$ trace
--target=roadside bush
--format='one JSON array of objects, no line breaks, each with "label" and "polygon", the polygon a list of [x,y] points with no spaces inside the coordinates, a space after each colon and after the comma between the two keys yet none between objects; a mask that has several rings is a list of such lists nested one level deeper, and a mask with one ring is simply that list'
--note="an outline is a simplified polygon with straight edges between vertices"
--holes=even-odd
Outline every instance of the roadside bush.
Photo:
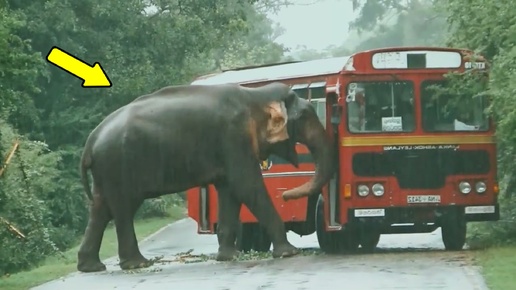
[{"label": "roadside bush", "polygon": [[145,200],[144,202],[138,211],[135,218],[137,219],[141,219],[155,217],[170,217],[169,209],[174,206],[180,206],[184,205],[184,201],[179,194],[168,194],[170,195],[165,195],[157,198]]},{"label": "roadside bush", "polygon": [[[9,152],[15,138],[20,138],[20,144],[18,152],[11,161],[0,181],[0,216],[5,220],[1,220],[0,233],[0,274],[9,273],[24,269],[41,261],[45,256],[58,250],[54,242],[52,225],[47,218],[51,213],[45,203],[44,199],[48,191],[54,190],[59,179],[59,171],[55,168],[59,160],[59,154],[49,151],[45,143],[26,140],[18,136],[10,126],[0,119],[0,143],[4,157]],[[23,234],[26,238],[21,238],[8,227],[13,226]]]},{"label": "roadside bush", "polygon": [[508,181],[504,180],[501,184],[502,191],[499,198],[500,206],[500,220],[493,222],[486,222],[472,223],[468,229],[468,233],[467,242],[470,248],[475,249],[479,249],[508,244],[516,244],[516,201],[510,193],[514,188],[510,187]]},{"label": "roadside bush", "polygon": [[[47,187],[43,190],[45,203],[50,214],[46,217],[54,228],[53,233],[55,237],[56,244],[60,250],[64,250],[73,245],[84,232],[88,219],[88,201],[80,180],[78,167],[79,161],[78,161],[82,148],[72,148],[56,152],[60,155],[60,160],[56,165],[59,172],[59,178],[58,182],[54,182],[53,187]],[[70,164],[76,164],[75,168],[71,167]]]}]

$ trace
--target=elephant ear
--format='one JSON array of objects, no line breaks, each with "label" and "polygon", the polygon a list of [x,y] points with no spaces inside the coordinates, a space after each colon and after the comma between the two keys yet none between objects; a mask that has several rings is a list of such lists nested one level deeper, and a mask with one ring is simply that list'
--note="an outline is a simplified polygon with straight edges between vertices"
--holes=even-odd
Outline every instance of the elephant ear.
[{"label": "elephant ear", "polygon": [[287,123],[288,119],[287,110],[284,102],[273,101],[268,104],[265,110],[268,115],[267,126],[267,142],[271,143],[271,144],[286,140],[289,136],[287,130]]},{"label": "elephant ear", "polygon": [[275,82],[264,86],[258,89],[254,89],[252,93],[255,99],[266,99],[265,111],[268,113],[269,121],[268,128],[271,128],[270,140],[276,142],[268,142],[273,145],[268,153],[276,155],[284,159],[296,167],[300,166],[296,150],[297,138],[296,133],[300,129],[296,126],[300,123],[296,121],[302,117],[305,106],[302,101],[294,91],[289,88],[289,86],[279,82]]},{"label": "elephant ear", "polygon": [[288,119],[287,126],[287,130],[289,138],[276,146],[275,150],[277,155],[285,159],[297,168],[299,165],[298,155],[296,149],[296,145],[298,141],[297,131],[298,131],[297,125],[299,125],[299,119],[301,118],[303,110],[303,105],[302,101],[294,91],[289,89],[282,99],[285,103]]}]

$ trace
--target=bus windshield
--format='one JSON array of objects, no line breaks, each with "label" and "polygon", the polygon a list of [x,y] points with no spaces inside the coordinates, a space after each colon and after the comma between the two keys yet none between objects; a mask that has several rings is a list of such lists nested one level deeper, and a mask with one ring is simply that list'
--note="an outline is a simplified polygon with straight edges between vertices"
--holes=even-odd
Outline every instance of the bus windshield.
[{"label": "bus windshield", "polygon": [[379,81],[377,82],[356,82],[348,84],[346,101],[347,103],[347,116],[348,130],[352,133],[398,132],[411,132],[415,129],[414,94],[414,88],[412,82],[404,81]]},{"label": "bus windshield", "polygon": [[435,85],[442,86],[446,85],[445,81],[424,81],[421,85],[422,124],[425,131],[432,132],[469,131],[484,131],[488,130],[489,125],[487,116],[484,112],[487,106],[487,101],[485,97],[481,96],[466,98],[460,98],[460,102],[457,96],[446,94],[442,94],[437,97],[431,87]]}]

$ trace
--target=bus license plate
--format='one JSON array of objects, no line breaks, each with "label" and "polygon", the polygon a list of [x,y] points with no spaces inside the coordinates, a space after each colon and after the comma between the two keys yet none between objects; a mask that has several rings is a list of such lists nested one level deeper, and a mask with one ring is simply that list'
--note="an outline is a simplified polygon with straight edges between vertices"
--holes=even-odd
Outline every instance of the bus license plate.
[{"label": "bus license plate", "polygon": [[407,197],[407,203],[439,203],[441,202],[441,198],[440,195],[410,195],[408,196]]}]

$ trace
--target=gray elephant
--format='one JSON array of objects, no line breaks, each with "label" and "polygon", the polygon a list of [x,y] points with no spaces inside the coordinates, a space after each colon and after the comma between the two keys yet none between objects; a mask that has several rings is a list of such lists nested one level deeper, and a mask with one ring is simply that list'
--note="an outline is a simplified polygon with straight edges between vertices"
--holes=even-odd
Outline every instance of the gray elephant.
[{"label": "gray elephant", "polygon": [[[152,263],[140,253],[135,234],[133,220],[135,213],[144,200],[212,183],[217,188],[219,204],[219,222],[217,234],[219,246],[216,260],[223,261],[233,259],[237,253],[235,243],[239,222],[240,205],[245,204],[265,228],[273,243],[273,257],[287,257],[297,254],[298,250],[288,242],[284,225],[266,190],[259,165],[260,160],[264,160],[271,154],[277,154],[297,167],[296,141],[307,145],[314,157],[317,172],[310,181],[300,187],[284,192],[283,196],[285,200],[298,198],[319,192],[333,174],[333,151],[330,140],[310,103],[298,97],[288,86],[281,83],[274,83],[256,88],[247,88],[236,85],[197,86],[193,85],[166,87],[147,95],[141,96],[107,116],[91,133],[87,139],[80,164],[81,180],[91,204],[88,224],[78,254],[78,270],[84,272],[104,271],[107,267],[99,260],[99,251],[105,228],[110,220],[114,219],[118,241],[118,250],[121,269],[149,267]],[[88,178],[88,170],[92,171],[93,185],[91,190]]]}]

